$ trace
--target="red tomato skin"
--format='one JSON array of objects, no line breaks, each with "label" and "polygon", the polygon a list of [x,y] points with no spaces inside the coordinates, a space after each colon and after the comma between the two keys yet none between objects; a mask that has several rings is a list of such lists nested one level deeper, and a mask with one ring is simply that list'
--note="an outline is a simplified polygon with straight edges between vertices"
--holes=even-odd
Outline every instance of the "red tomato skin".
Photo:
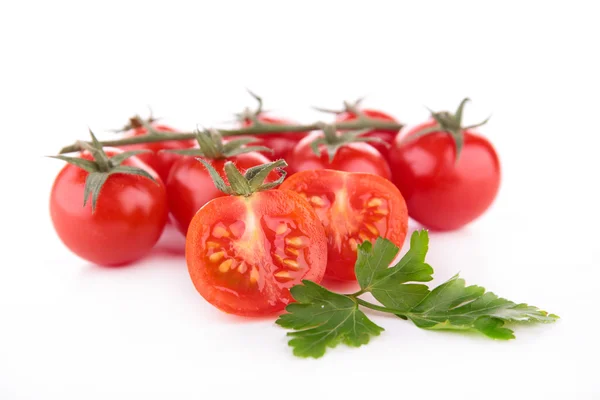
[{"label": "red tomato skin", "polygon": [[[54,183],[50,198],[50,213],[55,230],[62,241],[73,253],[86,260],[99,265],[114,266],[123,265],[139,259],[148,254],[160,237],[166,222],[168,212],[165,186],[155,172],[133,156],[121,164],[143,168],[156,178],[156,183],[144,177],[122,174],[111,175],[102,187],[93,215],[91,208],[91,196],[83,208],[83,196],[85,181],[88,175],[86,171],[69,164],[60,171]],[[119,152],[104,148],[109,156]],[[89,154],[84,153],[81,158],[92,159]]]},{"label": "red tomato skin", "polygon": [[429,134],[411,142],[400,142],[421,130],[435,125],[436,121],[432,120],[415,127],[398,137],[390,153],[389,159],[393,174],[393,181],[407,201],[409,216],[431,230],[446,231],[459,229],[477,218],[487,210],[495,198],[500,187],[501,173],[499,158],[492,144],[486,139],[471,131],[464,131],[464,145],[459,160],[455,163],[456,148],[453,140],[449,134],[442,132]]},{"label": "red tomato skin", "polygon": [[[194,140],[184,140],[182,141],[169,141],[148,143],[144,143],[121,146],[119,147],[125,151],[136,150],[151,150],[151,152],[137,155],[136,157],[156,171],[163,181],[166,182],[171,168],[174,163],[183,156],[167,152],[158,153],[160,150],[169,149],[182,149],[195,147],[196,143]],[[144,127],[132,129],[125,133],[125,137],[131,137],[145,135],[147,131]],[[156,124],[152,126],[159,132],[171,132],[176,133],[176,130],[168,126]]]},{"label": "red tomato skin", "polygon": [[344,281],[356,281],[355,266],[357,258],[356,246],[367,239],[373,243],[380,236],[390,240],[399,247],[402,247],[408,228],[408,217],[406,205],[401,193],[390,181],[371,174],[357,173],[349,173],[331,170],[312,170],[295,174],[283,182],[280,189],[294,191],[306,198],[313,207],[324,227],[328,242],[328,259],[325,277],[330,279]]},{"label": "red tomato skin", "polygon": [[[370,145],[377,149],[387,161],[389,151],[399,130],[389,130],[375,129],[363,135],[367,137],[375,137],[381,139],[390,145],[388,146],[381,143],[373,142],[369,142]],[[385,121],[393,122],[397,122],[397,120],[391,116],[381,111],[372,109],[362,109],[361,111],[368,117]],[[353,113],[349,112],[343,112],[336,115],[336,122],[348,122],[356,120],[357,116]]]},{"label": "red tomato skin", "polygon": [[[199,293],[210,303],[224,312],[244,316],[264,316],[282,311],[293,300],[288,289],[306,279],[319,283],[324,276],[327,260],[327,246],[324,230],[314,211],[297,193],[281,190],[271,190],[256,193],[249,197],[230,196],[213,199],[200,209],[191,222],[186,240],[186,259],[191,279]],[[283,259],[296,261],[294,268],[286,268]],[[285,280],[276,276],[280,271],[291,274]],[[277,228],[282,220],[287,228],[281,232]],[[222,264],[234,260],[225,270],[221,270]]]},{"label": "red tomato skin", "polygon": [[[226,196],[226,194],[217,189],[205,167],[194,157],[183,157],[172,166],[166,185],[169,209],[179,231],[186,235],[190,223],[197,211],[209,201],[217,197]],[[222,178],[227,182],[227,178],[224,172],[224,164],[228,161],[233,161],[240,170],[245,170],[251,167],[268,163],[269,159],[257,152],[251,152],[220,160],[206,159],[217,171]],[[277,174],[273,171],[268,177],[267,182],[277,180]]]},{"label": "red tomato skin", "polygon": [[[264,153],[270,160],[287,159],[290,153],[298,142],[308,134],[307,132],[282,132],[280,133],[273,133],[262,135],[255,135],[256,138],[260,140],[255,143],[255,145],[263,145],[273,150],[273,153]],[[295,124],[291,121],[261,114],[257,117],[259,121],[265,123],[283,125]],[[252,126],[252,122],[249,120],[245,120],[242,124],[243,127],[248,127]]]},{"label": "red tomato skin", "polygon": [[319,132],[314,132],[309,135],[300,141],[290,154],[288,161],[289,166],[287,171],[294,173],[306,170],[325,169],[329,169],[350,172],[357,172],[368,173],[380,176],[391,181],[391,171],[387,162],[375,148],[368,144],[363,142],[350,143],[339,148],[332,162],[330,164],[328,155],[324,146],[321,146],[321,153],[319,157],[314,153],[311,147],[311,143],[317,138],[323,135]]}]

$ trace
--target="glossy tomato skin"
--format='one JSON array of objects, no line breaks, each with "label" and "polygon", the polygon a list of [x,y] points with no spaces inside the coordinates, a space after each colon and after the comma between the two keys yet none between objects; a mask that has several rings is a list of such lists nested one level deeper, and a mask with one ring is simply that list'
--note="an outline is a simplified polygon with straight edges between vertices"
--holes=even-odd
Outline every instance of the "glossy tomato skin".
[{"label": "glossy tomato skin", "polygon": [[[156,178],[156,183],[145,177],[115,173],[108,178],[100,192],[94,214],[91,209],[91,200],[83,207],[84,187],[88,172],[69,164],[62,169],[55,180],[50,197],[50,213],[55,230],[62,241],[73,253],[86,260],[96,264],[112,266],[123,265],[141,258],[148,254],[159,238],[167,220],[168,211],[165,186],[155,172],[133,156],[121,164],[145,169]],[[114,155],[115,151],[105,149],[108,155]],[[82,158],[91,159],[90,155],[83,153]]]},{"label": "glossy tomato skin", "polygon": [[408,218],[406,204],[400,192],[391,182],[378,176],[361,173],[349,173],[331,170],[312,170],[298,173],[285,180],[281,186],[281,190],[291,190],[297,192],[311,204],[324,226],[328,244],[328,259],[326,277],[338,280],[351,281],[355,280],[355,265],[357,257],[357,245],[365,241],[373,242],[380,236],[388,239],[398,246],[402,247],[408,227]]},{"label": "glossy tomato skin", "polygon": [[[183,157],[172,166],[166,185],[170,212],[178,229],[185,235],[192,219],[198,210],[205,204],[212,199],[226,195],[216,188],[206,168],[194,157]],[[251,167],[268,163],[269,159],[257,152],[252,152],[225,159],[214,160],[205,159],[211,164],[224,180],[228,182],[224,170],[224,164],[228,161],[234,162],[239,170],[243,171]],[[278,179],[277,173],[273,172],[267,177],[266,183]]]},{"label": "glossy tomato skin", "polygon": [[[171,168],[174,163],[183,156],[167,152],[158,153],[160,150],[171,149],[182,149],[195,147],[196,142],[193,140],[185,140],[183,141],[169,141],[137,144],[121,146],[124,151],[137,150],[150,150],[151,152],[137,155],[138,158],[156,171],[163,181],[166,182]],[[129,137],[145,135],[147,131],[144,127],[128,130],[124,137]],[[154,124],[153,127],[157,132],[170,132],[175,133],[177,131],[170,127],[164,125]]]},{"label": "glossy tomato skin", "polygon": [[499,159],[493,146],[488,140],[470,131],[464,131],[464,145],[459,160],[455,162],[455,145],[451,136],[443,132],[429,134],[413,141],[402,142],[403,138],[408,138],[417,132],[435,125],[436,121],[429,121],[411,129],[404,135],[398,137],[394,146],[390,152],[390,163],[393,173],[393,181],[406,199],[410,216],[418,222],[433,230],[445,231],[458,229],[474,220],[486,211],[495,198],[499,189],[501,174]]},{"label": "glossy tomato skin", "polygon": [[295,173],[300,171],[320,169],[330,169],[351,172],[357,172],[368,173],[380,176],[386,179],[391,179],[391,172],[388,163],[375,148],[368,144],[363,142],[349,143],[339,148],[331,164],[325,146],[321,146],[321,153],[319,157],[314,153],[311,147],[311,143],[316,139],[323,135],[319,132],[314,132],[309,135],[300,141],[290,154],[288,161],[290,173]]},{"label": "glossy tomato skin", "polygon": [[282,310],[293,300],[288,289],[306,279],[320,283],[325,272],[327,257],[327,246],[323,228],[315,213],[304,199],[295,193],[282,190],[271,190],[256,193],[248,197],[235,196],[219,197],[207,203],[192,219],[186,239],[186,259],[191,278],[197,290],[210,303],[225,312],[245,316],[260,316],[272,314]]},{"label": "glossy tomato skin", "polygon": [[[399,130],[388,130],[376,129],[362,135],[368,137],[376,137],[386,142],[388,146],[384,144],[375,142],[369,142],[369,144],[378,150],[385,159],[387,159],[389,151]],[[385,121],[393,122],[397,122],[393,117],[381,111],[372,109],[362,109],[361,111],[368,117]],[[336,115],[336,122],[348,122],[356,120],[357,116],[353,113],[349,112],[343,112]]]},{"label": "glossy tomato skin", "polygon": [[[280,133],[272,133],[264,135],[256,135],[255,137],[260,140],[255,144],[265,146],[273,150],[273,153],[268,153],[267,155],[270,160],[284,159],[287,160],[290,152],[300,140],[306,136],[308,132],[282,132]],[[260,114],[257,119],[261,122],[271,124],[285,125],[294,124],[292,121]],[[250,120],[246,120],[242,123],[243,127],[248,127],[252,126],[252,122]]]}]

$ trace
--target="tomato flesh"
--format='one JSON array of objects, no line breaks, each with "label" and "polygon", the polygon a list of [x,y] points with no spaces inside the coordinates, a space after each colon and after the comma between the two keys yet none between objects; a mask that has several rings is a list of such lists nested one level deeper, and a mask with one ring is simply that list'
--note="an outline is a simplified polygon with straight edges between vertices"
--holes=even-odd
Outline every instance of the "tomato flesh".
[{"label": "tomato flesh", "polygon": [[[390,147],[393,143],[395,138],[398,134],[398,130],[392,130],[374,129],[361,136],[368,137],[375,137],[384,141],[388,146],[382,143],[374,142],[368,142],[371,145],[381,153],[383,157],[387,159]],[[362,109],[361,112],[370,118],[384,120],[382,121],[397,122],[393,117],[381,111],[372,109]],[[353,113],[349,112],[341,112],[336,117],[336,121],[341,122],[348,122],[356,120],[357,116]]]},{"label": "tomato flesh", "polygon": [[316,155],[312,150],[311,143],[316,139],[324,135],[319,132],[314,132],[301,140],[290,154],[288,161],[289,166],[288,169],[292,174],[301,171],[323,169],[329,169],[350,172],[359,172],[373,174],[380,176],[386,179],[391,179],[391,172],[389,166],[386,161],[376,149],[367,143],[361,142],[350,143],[342,146],[338,149],[332,161],[330,162],[325,146],[320,146],[320,155]]},{"label": "tomato flesh", "polygon": [[248,197],[231,196],[216,198],[205,205],[193,218],[188,231],[186,242],[186,258],[190,275],[196,288],[205,299],[223,311],[239,315],[254,316],[267,315],[283,310],[292,300],[289,289],[304,279],[320,282],[325,272],[327,247],[324,231],[314,211],[300,196],[292,192],[280,190],[272,190],[256,193]]},{"label": "tomato flesh", "polygon": [[356,280],[354,269],[357,256],[357,245],[365,241],[374,241],[380,236],[389,239],[398,246],[402,246],[407,230],[408,219],[406,207],[403,197],[394,185],[385,179],[370,174],[356,173],[348,173],[330,170],[316,170],[298,173],[289,178],[282,184],[281,188],[297,192],[311,204],[325,228],[328,244],[328,262],[325,277],[341,280]]},{"label": "tomato flesh", "polygon": [[[136,260],[148,254],[160,237],[166,222],[168,213],[165,186],[155,172],[133,156],[121,164],[145,169],[156,178],[156,183],[144,177],[124,174],[110,175],[100,191],[94,214],[91,209],[91,199],[83,206],[84,187],[88,172],[69,164],[62,169],[55,180],[50,196],[50,213],[55,230],[62,241],[73,253],[86,260],[101,265],[122,265]],[[85,152],[81,157],[87,159],[93,158]],[[107,154],[111,156],[118,152],[107,150]]]},{"label": "tomato flesh", "polygon": [[445,231],[458,229],[479,217],[487,210],[496,197],[500,184],[500,163],[495,149],[488,140],[470,131],[464,131],[464,145],[458,162],[456,162],[456,150],[454,140],[446,132],[435,132],[411,141],[401,141],[405,138],[435,125],[436,121],[429,121],[410,130],[397,140],[390,152],[390,162],[393,172],[393,181],[403,194],[407,202],[409,215],[418,222],[433,230]]},{"label": "tomato flesh", "polygon": [[[218,197],[226,195],[216,188],[206,168],[194,157],[183,157],[172,166],[166,185],[170,212],[178,229],[185,235],[192,219],[198,210],[209,201]],[[260,153],[252,152],[228,158],[214,160],[206,159],[228,184],[227,178],[224,172],[224,166],[227,161],[232,161],[242,171],[255,166],[264,164],[270,161]],[[272,182],[278,178],[277,173],[271,172],[265,182]]]},{"label": "tomato flesh", "polygon": [[[144,153],[137,155],[140,160],[148,165],[155,170],[164,182],[167,182],[170,170],[173,164],[183,156],[167,152],[160,152],[160,150],[193,148],[196,143],[194,140],[184,140],[182,141],[171,141],[144,143],[120,146],[124,151],[139,150],[150,150],[150,152]],[[148,134],[146,128],[140,127],[129,131],[124,135],[128,137],[140,136]],[[170,132],[174,133],[178,132],[169,126],[161,125],[152,125],[157,132]]]},{"label": "tomato flesh", "polygon": [[[285,159],[289,158],[289,154],[298,142],[307,135],[307,132],[281,132],[279,133],[271,133],[263,135],[255,135],[258,140],[255,144],[265,146],[273,150],[273,153],[266,154],[270,160]],[[267,124],[286,125],[294,124],[292,123],[294,122],[261,114],[257,117],[260,122]],[[243,127],[248,127],[252,126],[252,121],[246,119],[242,124]]]}]

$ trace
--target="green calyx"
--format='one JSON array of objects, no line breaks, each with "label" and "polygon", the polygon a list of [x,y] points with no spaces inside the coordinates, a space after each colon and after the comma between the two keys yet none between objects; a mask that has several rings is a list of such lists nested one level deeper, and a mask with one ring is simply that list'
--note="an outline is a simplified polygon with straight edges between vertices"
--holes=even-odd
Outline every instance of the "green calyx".
[{"label": "green calyx", "polygon": [[225,159],[249,152],[268,152],[273,153],[273,150],[264,146],[247,146],[248,144],[256,142],[258,139],[252,137],[235,139],[229,141],[225,144],[222,136],[217,129],[209,129],[211,130],[196,131],[196,139],[200,148],[164,150],[163,151],[188,156],[192,156],[213,159]]},{"label": "green calyx", "polygon": [[155,129],[151,128],[153,123],[160,119],[154,117],[151,108],[150,111],[150,115],[145,119],[138,115],[137,114],[130,118],[129,119],[128,123],[121,128],[112,130],[112,132],[119,133],[125,132],[131,130],[131,129],[146,128],[148,134],[153,134],[157,133]]},{"label": "green calyx", "polygon": [[311,107],[320,112],[338,115],[338,114],[347,113],[353,114],[359,118],[365,118],[365,117],[361,110],[361,104],[364,100],[364,96],[352,102],[348,101],[343,101],[343,108],[338,110],[318,107]]},{"label": "green calyx", "polygon": [[263,100],[260,96],[248,89],[246,89],[249,94],[256,100],[257,104],[256,108],[253,109],[247,106],[242,112],[235,113],[235,119],[239,122],[250,121],[254,125],[261,125],[262,123],[258,118],[259,115],[264,112],[263,107]]},{"label": "green calyx", "polygon": [[[256,192],[268,190],[274,188],[283,182],[287,174],[282,168],[287,167],[287,163],[283,160],[279,160],[247,169],[243,174],[237,168],[234,163],[229,161],[225,163],[224,169],[229,185],[224,181],[212,165],[206,160],[199,158],[198,160],[202,163],[209,173],[217,189],[228,195],[241,196],[247,197]],[[281,175],[276,181],[265,183],[266,178],[274,169]]]},{"label": "green calyx", "polygon": [[448,111],[436,112],[430,110],[432,118],[436,121],[435,125],[417,132],[414,134],[406,138],[406,141],[412,141],[424,136],[437,132],[446,132],[451,136],[455,144],[456,151],[455,162],[458,162],[461,154],[464,143],[464,131],[482,126],[488,122],[491,116],[479,123],[473,125],[463,126],[462,123],[464,107],[469,100],[470,101],[469,97],[462,100],[454,114]]},{"label": "green calyx", "polygon": [[351,143],[360,142],[377,142],[389,147],[389,144],[383,140],[377,137],[363,137],[363,135],[371,131],[371,129],[367,129],[344,132],[343,134],[337,132],[335,125],[324,124],[322,128],[323,132],[323,136],[319,137],[310,143],[313,151],[317,156],[321,156],[321,146],[324,146],[327,152],[330,164],[333,160],[338,150],[342,147]]},{"label": "green calyx", "polygon": [[101,190],[104,184],[111,175],[116,174],[126,174],[142,176],[156,182],[154,178],[146,170],[132,166],[120,165],[127,159],[141,153],[149,152],[151,150],[138,150],[123,152],[110,157],[105,152],[103,148],[91,130],[90,133],[92,139],[91,143],[85,142],[78,142],[81,149],[89,152],[95,160],[89,160],[76,157],[71,157],[60,155],[48,157],[59,159],[84,170],[89,173],[86,179],[84,190],[83,206],[85,207],[91,194],[92,200],[92,213],[95,212],[97,201]]}]

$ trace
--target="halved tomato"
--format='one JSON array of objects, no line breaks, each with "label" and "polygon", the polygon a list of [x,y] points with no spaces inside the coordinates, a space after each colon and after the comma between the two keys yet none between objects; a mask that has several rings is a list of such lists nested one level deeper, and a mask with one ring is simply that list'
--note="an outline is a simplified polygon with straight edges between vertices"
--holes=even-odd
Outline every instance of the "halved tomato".
[{"label": "halved tomato", "polygon": [[388,180],[376,175],[361,173],[353,173],[331,170],[313,170],[299,172],[286,179],[280,188],[295,191],[310,202],[324,226],[328,242],[328,262],[325,277],[341,280],[356,280],[354,269],[357,256],[357,245],[365,241],[373,241],[378,237],[385,237],[401,248],[408,226],[408,215],[405,201],[398,189]]},{"label": "halved tomato", "polygon": [[196,288],[205,299],[225,312],[248,316],[261,316],[283,310],[292,300],[289,289],[304,279],[320,282],[325,272],[327,257],[327,245],[324,230],[315,212],[303,198],[294,192],[281,190],[269,190],[255,193],[247,197],[241,196],[220,197],[212,200],[199,210],[190,223],[186,241],[186,258],[191,278]]}]

